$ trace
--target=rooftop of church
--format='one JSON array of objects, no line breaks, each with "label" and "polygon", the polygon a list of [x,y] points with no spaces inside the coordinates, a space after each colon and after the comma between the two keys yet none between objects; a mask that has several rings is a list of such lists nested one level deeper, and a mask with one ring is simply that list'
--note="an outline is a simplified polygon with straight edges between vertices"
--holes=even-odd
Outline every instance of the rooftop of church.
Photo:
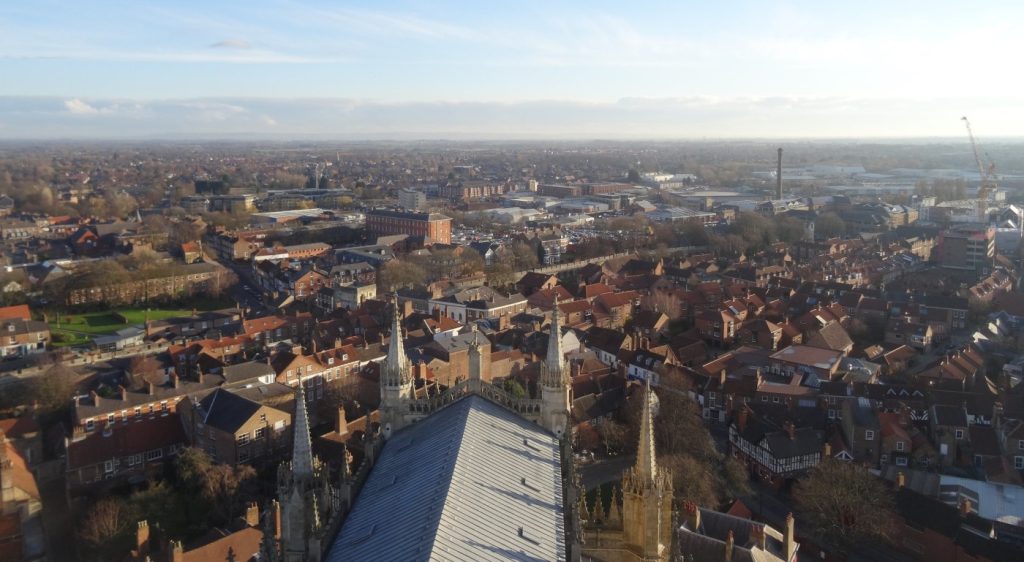
[{"label": "rooftop of church", "polygon": [[471,395],[396,433],[387,442],[326,558],[327,562],[370,560],[565,560],[566,552],[559,441],[551,432],[480,396]]}]

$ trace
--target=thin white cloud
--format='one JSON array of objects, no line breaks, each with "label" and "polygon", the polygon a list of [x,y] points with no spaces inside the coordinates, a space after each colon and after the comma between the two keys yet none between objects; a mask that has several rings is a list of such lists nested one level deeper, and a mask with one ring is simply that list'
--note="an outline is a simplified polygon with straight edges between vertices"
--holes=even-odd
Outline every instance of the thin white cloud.
[{"label": "thin white cloud", "polygon": [[250,43],[246,41],[238,39],[226,39],[211,44],[210,47],[216,49],[240,49],[244,50],[251,49]]},{"label": "thin white cloud", "polygon": [[75,115],[96,115],[100,113],[99,109],[80,99],[76,98],[64,101],[64,106],[67,110],[69,112]]}]

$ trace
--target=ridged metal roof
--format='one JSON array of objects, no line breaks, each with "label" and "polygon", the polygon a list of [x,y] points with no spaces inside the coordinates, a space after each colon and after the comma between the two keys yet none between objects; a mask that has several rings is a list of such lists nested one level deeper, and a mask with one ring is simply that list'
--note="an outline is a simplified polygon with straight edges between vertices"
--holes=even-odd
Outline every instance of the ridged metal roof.
[{"label": "ridged metal roof", "polygon": [[499,560],[545,561],[565,560],[564,518],[559,447],[557,439],[548,431],[481,397],[471,395],[395,434],[386,444],[325,560],[331,562],[399,560],[406,561],[476,561]]}]

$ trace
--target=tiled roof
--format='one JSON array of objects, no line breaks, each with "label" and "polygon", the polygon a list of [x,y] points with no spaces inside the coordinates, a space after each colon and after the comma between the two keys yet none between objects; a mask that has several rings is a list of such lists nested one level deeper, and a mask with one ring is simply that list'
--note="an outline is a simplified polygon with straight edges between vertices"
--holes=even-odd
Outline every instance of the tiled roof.
[{"label": "tiled roof", "polygon": [[97,464],[113,458],[142,453],[176,444],[184,444],[187,440],[178,414],[170,414],[136,422],[116,423],[111,426],[108,436],[103,430],[97,430],[80,440],[71,442],[67,449],[67,467],[69,471]]}]

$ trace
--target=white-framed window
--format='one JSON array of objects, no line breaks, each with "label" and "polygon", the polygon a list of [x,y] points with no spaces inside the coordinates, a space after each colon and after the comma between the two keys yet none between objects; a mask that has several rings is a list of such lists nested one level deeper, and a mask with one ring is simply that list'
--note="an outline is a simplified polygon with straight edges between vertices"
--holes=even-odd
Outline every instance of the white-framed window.
[{"label": "white-framed window", "polygon": [[237,436],[237,442],[238,446],[244,446],[249,444],[250,440],[250,433],[242,433]]},{"label": "white-framed window", "polygon": [[905,449],[905,443],[902,441],[897,441],[896,444],[896,450],[902,453]]},{"label": "white-framed window", "polygon": [[831,419],[836,419],[837,415],[837,413],[835,409],[829,409],[828,412],[828,418]]},{"label": "white-framed window", "polygon": [[772,398],[772,402],[774,403],[778,403],[779,401],[779,397],[777,396],[773,396]]},{"label": "white-framed window", "polygon": [[147,461],[153,461],[162,458],[163,454],[162,449],[155,449],[146,452],[145,457]]},{"label": "white-framed window", "polygon": [[107,473],[112,473],[114,470],[114,461],[112,460],[106,460],[108,461],[104,461],[104,472]]},{"label": "white-framed window", "polygon": [[1018,449],[1020,450],[1024,450],[1024,439],[1022,439],[1018,441]]},{"label": "white-framed window", "polygon": [[93,431],[95,427],[95,423],[93,419],[86,419],[85,422],[85,428],[87,432],[89,432]]},{"label": "white-framed window", "polygon": [[257,440],[262,439],[265,435],[265,429],[264,427],[260,427],[255,429],[254,434],[254,438]]},{"label": "white-framed window", "polygon": [[761,397],[761,401],[764,402],[768,402],[768,396],[766,395],[762,395]]},{"label": "white-framed window", "polygon": [[1016,469],[1020,470],[1024,470],[1024,456],[1015,456],[1014,459],[1014,465]]},{"label": "white-framed window", "polygon": [[875,434],[873,430],[865,430],[865,440],[870,441],[874,439]]},{"label": "white-framed window", "polygon": [[907,466],[908,464],[908,460],[906,457],[902,456],[897,456],[895,459],[895,464],[898,466]]},{"label": "white-framed window", "polygon": [[955,439],[959,440],[963,439],[964,435],[964,431],[960,429],[956,429],[958,430],[955,430]]},{"label": "white-framed window", "polygon": [[248,449],[244,449],[240,451],[239,451],[237,460],[241,463],[248,462],[250,456],[249,453]]},{"label": "white-framed window", "polygon": [[888,455],[886,454],[882,454],[881,457],[881,462],[882,464],[886,464],[888,461]]},{"label": "white-framed window", "polygon": [[107,415],[107,420],[108,424],[113,424],[115,420],[115,414],[113,413],[111,413]]}]

